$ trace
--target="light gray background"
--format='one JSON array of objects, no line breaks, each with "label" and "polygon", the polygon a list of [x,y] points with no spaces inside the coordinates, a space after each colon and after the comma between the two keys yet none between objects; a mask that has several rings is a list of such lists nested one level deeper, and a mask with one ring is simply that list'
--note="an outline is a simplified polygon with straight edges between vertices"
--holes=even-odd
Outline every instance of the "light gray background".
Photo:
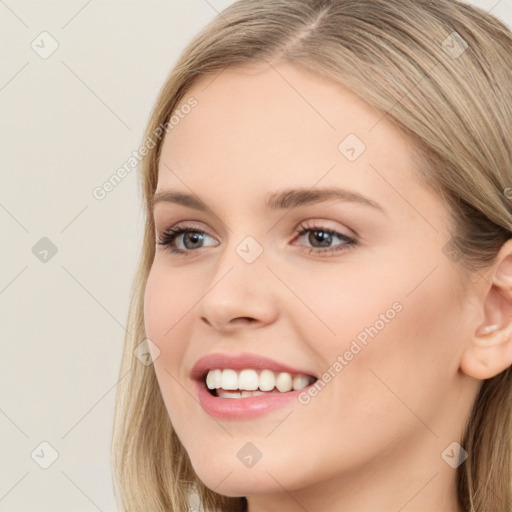
[{"label": "light gray background", "polygon": [[[146,120],[159,88],[187,42],[232,0],[97,1],[24,1],[0,0],[0,170],[0,226],[2,238],[0,277],[0,512],[87,512],[116,510],[109,461],[113,410],[128,304],[128,296],[142,235],[142,216],[135,170],[101,201],[91,195],[139,148]],[[512,24],[512,0],[471,1]],[[32,252],[33,246],[45,236],[57,247],[57,253],[43,263]],[[46,60],[31,48],[32,41],[48,50],[50,41],[39,37],[46,30],[60,45]],[[49,460],[50,450],[40,443],[46,441],[59,453],[51,466],[43,470],[35,461]]]}]

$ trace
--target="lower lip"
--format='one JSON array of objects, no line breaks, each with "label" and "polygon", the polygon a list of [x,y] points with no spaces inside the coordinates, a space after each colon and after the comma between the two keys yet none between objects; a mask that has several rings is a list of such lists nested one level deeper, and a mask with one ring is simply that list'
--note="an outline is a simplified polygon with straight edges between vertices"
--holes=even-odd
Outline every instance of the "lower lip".
[{"label": "lower lip", "polygon": [[302,389],[283,393],[271,393],[249,397],[237,398],[224,398],[211,395],[203,381],[195,381],[197,388],[199,401],[203,409],[211,416],[220,419],[237,419],[242,420],[262,416],[272,411],[285,406],[296,400],[299,394],[307,390],[309,386]]}]

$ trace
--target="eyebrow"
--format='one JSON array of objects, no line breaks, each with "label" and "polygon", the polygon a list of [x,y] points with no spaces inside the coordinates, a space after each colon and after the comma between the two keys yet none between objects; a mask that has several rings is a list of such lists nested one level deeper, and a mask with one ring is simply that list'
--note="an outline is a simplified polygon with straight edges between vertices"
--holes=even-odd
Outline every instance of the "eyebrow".
[{"label": "eyebrow", "polygon": [[[385,209],[377,202],[357,192],[336,187],[316,189],[287,189],[267,194],[265,198],[265,205],[268,210],[274,211],[294,208],[305,205],[313,204],[330,200],[336,200],[358,204],[374,208],[386,214]],[[200,199],[194,195],[177,191],[165,190],[155,194],[151,202],[151,208],[154,209],[157,204],[164,203],[171,203],[178,204],[201,211],[210,211],[210,208]]]}]

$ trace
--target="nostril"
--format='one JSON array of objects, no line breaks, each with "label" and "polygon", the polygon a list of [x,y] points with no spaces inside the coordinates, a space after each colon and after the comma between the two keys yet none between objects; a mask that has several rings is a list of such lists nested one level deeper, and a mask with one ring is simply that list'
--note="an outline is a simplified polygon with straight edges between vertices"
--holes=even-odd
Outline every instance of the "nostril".
[{"label": "nostril", "polygon": [[255,321],[255,319],[250,317],[238,317],[231,320],[231,323],[244,323],[242,324],[249,323],[254,323]]}]

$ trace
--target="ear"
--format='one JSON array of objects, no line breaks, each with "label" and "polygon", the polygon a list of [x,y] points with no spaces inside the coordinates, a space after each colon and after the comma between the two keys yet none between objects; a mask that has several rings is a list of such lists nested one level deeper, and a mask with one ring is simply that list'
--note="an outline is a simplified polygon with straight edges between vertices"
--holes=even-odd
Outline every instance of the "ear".
[{"label": "ear", "polygon": [[463,353],[460,365],[461,370],[468,375],[478,379],[489,379],[506,370],[512,363],[512,239],[509,239],[501,248],[485,279],[486,284],[484,291],[485,295],[480,305],[484,316],[484,321],[477,326],[473,335]]}]

